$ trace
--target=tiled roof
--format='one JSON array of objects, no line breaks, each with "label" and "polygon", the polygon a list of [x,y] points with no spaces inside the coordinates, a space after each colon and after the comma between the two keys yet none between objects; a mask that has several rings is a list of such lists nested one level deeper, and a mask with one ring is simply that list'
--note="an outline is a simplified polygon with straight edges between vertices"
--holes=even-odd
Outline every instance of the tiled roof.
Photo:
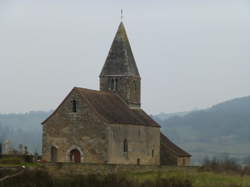
[{"label": "tiled roof", "polygon": [[156,127],[160,127],[156,122],[141,109],[130,109],[128,105],[117,95],[111,92],[105,91],[99,91],[82,88],[76,88],[76,89],[81,95],[83,97],[88,100],[88,101],[98,114],[102,116],[108,123],[117,124],[124,124],[139,125]]},{"label": "tiled roof", "polygon": [[53,116],[57,112],[60,107],[67,99],[71,94],[72,92],[77,91],[80,95],[81,96],[87,100],[89,104],[105,122],[113,124],[123,124],[138,125],[156,127],[161,127],[154,120],[141,109],[130,109],[128,105],[123,101],[121,97],[111,92],[105,91],[101,91],[93,90],[82,88],[77,88],[75,87],[68,95],[53,113],[43,122],[41,123],[43,124]]},{"label": "tiled roof", "polygon": [[160,150],[164,152],[173,154],[179,157],[191,157],[191,155],[190,154],[186,152],[175,144],[170,140],[162,133],[161,134],[160,140],[161,148],[161,149],[165,149],[164,150]]},{"label": "tiled roof", "polygon": [[115,75],[124,76],[133,76],[140,77],[139,73],[132,51],[126,32],[125,28],[123,23],[121,22],[118,29],[115,37],[113,41],[112,45],[110,49],[104,65],[101,72],[100,76],[117,76]]}]

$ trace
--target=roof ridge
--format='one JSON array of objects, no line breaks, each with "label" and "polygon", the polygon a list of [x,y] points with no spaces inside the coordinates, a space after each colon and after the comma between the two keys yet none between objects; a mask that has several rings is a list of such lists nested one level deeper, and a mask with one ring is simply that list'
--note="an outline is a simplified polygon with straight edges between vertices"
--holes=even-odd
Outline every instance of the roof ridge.
[{"label": "roof ridge", "polygon": [[83,90],[89,92],[100,94],[98,93],[104,93],[108,95],[109,94],[113,94],[111,92],[102,90],[97,90],[85,88],[79,87],[74,87],[78,90],[83,91]]},{"label": "roof ridge", "polygon": [[67,95],[63,100],[53,112],[42,122],[40,123],[43,124],[49,120],[53,115],[54,117],[54,115],[59,109],[63,103],[64,103],[74,90],[76,90],[76,87],[73,87],[73,88]]},{"label": "roof ridge", "polygon": [[138,110],[134,110],[130,108],[124,100],[117,94],[113,93],[109,91],[103,91],[87,89],[86,88],[74,87],[64,99],[61,103],[56,109],[42,124],[46,123],[50,119],[54,116],[73,92],[76,92],[79,96],[89,107],[98,118],[100,120],[107,124],[124,124],[141,126],[156,127],[160,126],[152,120],[142,109]]},{"label": "roof ridge", "polygon": [[[108,122],[106,118],[105,120],[105,117],[99,113],[93,105],[89,100],[89,99],[82,94],[80,93],[82,92],[79,92],[81,97],[82,97],[87,101],[89,105],[94,111],[97,115],[98,116],[102,118],[105,122]],[[75,90],[79,91],[79,89],[85,90],[98,92],[98,90],[94,90],[83,88],[79,88],[79,87]]]}]

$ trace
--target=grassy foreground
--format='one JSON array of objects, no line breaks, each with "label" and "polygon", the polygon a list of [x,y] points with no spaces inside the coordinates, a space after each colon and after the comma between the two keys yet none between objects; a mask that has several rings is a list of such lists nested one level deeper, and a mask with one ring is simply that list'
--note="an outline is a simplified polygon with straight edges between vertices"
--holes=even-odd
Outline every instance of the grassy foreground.
[{"label": "grassy foreground", "polygon": [[[250,187],[250,175],[242,176],[235,173],[217,173],[213,172],[201,171],[196,168],[176,168],[172,167],[174,168],[169,168],[160,172],[156,172],[132,173],[134,172],[119,174],[107,175],[71,176],[70,175],[58,177],[54,177],[50,175],[45,171],[39,169],[27,170],[22,174],[13,178],[0,182],[0,187]],[[0,171],[0,176],[4,176],[4,170]]]},{"label": "grassy foreground", "polygon": [[205,171],[199,171],[199,169],[195,168],[170,168],[169,170],[161,172],[152,172],[140,173],[128,174],[128,177],[142,182],[145,181],[149,181],[147,180],[154,181],[160,179],[158,178],[167,179],[172,179],[172,178],[176,179],[180,181],[189,180],[193,187],[250,187],[250,177],[249,175],[241,176],[240,174],[234,173],[218,173],[210,171],[211,172]]}]

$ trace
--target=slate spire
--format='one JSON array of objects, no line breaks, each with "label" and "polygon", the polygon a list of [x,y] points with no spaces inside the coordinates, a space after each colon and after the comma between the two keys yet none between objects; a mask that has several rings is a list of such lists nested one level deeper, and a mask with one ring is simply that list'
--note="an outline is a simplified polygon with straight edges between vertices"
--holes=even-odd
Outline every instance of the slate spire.
[{"label": "slate spire", "polygon": [[130,108],[136,109],[140,108],[141,102],[140,104],[141,94],[141,80],[131,48],[126,32],[125,28],[123,23],[121,22],[119,26],[105,62],[100,75],[100,91],[109,91],[113,92],[121,97],[128,104]]},{"label": "slate spire", "polygon": [[104,65],[101,72],[100,77],[105,76],[131,76],[140,77],[138,69],[135,61],[129,41],[126,32],[123,22],[121,22],[119,26],[116,34],[109,52]]}]

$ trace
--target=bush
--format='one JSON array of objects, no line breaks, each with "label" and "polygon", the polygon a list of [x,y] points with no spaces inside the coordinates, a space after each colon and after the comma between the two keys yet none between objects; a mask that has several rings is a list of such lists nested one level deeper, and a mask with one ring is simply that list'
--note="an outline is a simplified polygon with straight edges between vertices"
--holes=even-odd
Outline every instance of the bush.
[{"label": "bush", "polygon": [[0,159],[0,164],[20,164],[24,161],[20,158],[16,157],[5,157]]},{"label": "bush", "polygon": [[40,170],[27,171],[24,172],[24,173],[9,180],[2,182],[2,186],[15,187],[73,187],[192,187],[191,182],[187,180],[183,180],[175,178],[166,179],[160,178],[156,180],[152,181],[148,181],[140,182],[134,180],[130,180],[126,177],[121,175],[113,174],[104,176],[98,175],[71,176],[61,178],[57,178],[51,177],[47,172]]},{"label": "bush", "polygon": [[34,160],[34,156],[32,155],[24,155],[23,157],[25,162],[30,163],[32,163]]},{"label": "bush", "polygon": [[223,172],[229,172],[239,174],[243,176],[244,175],[250,175],[250,165],[248,165],[244,166],[244,167],[239,164],[233,159],[227,159],[221,160],[214,158],[210,160],[211,159],[206,158],[203,163],[203,164],[199,169],[199,171],[206,171]]},{"label": "bush", "polygon": [[243,169],[243,174],[246,175],[250,175],[250,164],[249,166],[245,166]]},{"label": "bush", "polygon": [[207,171],[224,172],[232,172],[241,174],[242,173],[242,169],[241,165],[237,163],[234,159],[229,159],[220,160],[216,158],[211,159],[206,158],[203,163],[203,164],[200,168],[201,172],[202,170]]},{"label": "bush", "polygon": [[[17,170],[16,169],[10,170],[11,169],[0,168],[0,178],[4,177],[8,175],[10,175],[16,172]],[[1,184],[1,183],[0,182],[0,184]]]}]

